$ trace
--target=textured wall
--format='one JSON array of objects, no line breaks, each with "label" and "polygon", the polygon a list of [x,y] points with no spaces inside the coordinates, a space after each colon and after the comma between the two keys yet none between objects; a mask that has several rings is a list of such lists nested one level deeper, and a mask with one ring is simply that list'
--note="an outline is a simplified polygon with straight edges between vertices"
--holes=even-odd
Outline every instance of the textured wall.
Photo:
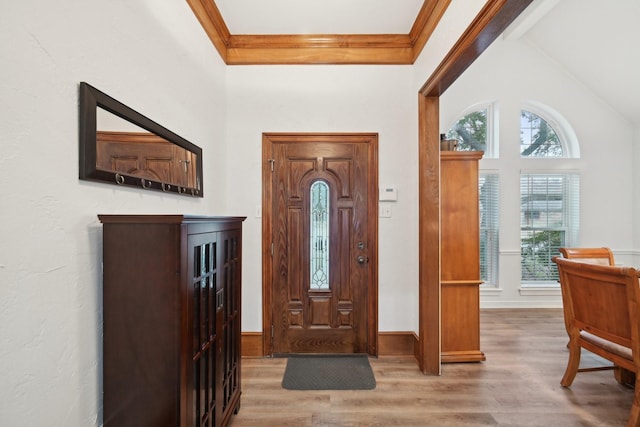
[{"label": "textured wall", "polygon": [[[224,213],[225,186],[224,159],[224,66],[184,1],[164,2],[135,0],[46,2],[28,0],[4,3],[0,7],[0,111],[0,195],[0,371],[0,426],[91,426],[100,424],[101,360],[101,229],[96,213]],[[86,81],[205,149],[205,200],[78,181],[78,82]]]}]

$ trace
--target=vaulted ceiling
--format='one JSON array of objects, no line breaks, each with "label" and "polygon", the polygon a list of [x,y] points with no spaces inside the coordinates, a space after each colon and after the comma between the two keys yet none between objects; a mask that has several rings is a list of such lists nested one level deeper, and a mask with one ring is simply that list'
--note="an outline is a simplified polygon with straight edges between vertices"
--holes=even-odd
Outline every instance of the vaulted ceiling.
[{"label": "vaulted ceiling", "polygon": [[538,17],[533,23],[514,29],[528,43],[534,46],[564,71],[582,84],[586,90],[590,91],[633,124],[640,127],[640,49],[638,45],[640,38],[640,0],[617,0],[613,1],[591,0],[536,0],[530,7],[539,9]]}]

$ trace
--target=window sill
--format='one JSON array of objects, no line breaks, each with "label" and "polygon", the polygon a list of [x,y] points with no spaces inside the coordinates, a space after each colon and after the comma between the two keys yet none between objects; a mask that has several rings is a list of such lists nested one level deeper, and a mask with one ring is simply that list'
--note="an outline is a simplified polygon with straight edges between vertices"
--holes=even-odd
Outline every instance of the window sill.
[{"label": "window sill", "polygon": [[483,295],[498,295],[502,293],[503,289],[498,287],[492,286],[487,286],[485,287],[481,286],[480,289],[480,294]]},{"label": "window sill", "polygon": [[559,285],[548,285],[542,286],[524,286],[519,288],[519,292],[521,296],[561,296],[561,291]]}]

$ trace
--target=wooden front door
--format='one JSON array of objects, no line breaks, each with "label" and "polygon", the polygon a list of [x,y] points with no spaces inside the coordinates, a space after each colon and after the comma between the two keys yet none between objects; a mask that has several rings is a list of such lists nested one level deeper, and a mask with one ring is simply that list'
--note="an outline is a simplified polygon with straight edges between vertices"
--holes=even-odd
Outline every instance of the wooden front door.
[{"label": "wooden front door", "polygon": [[265,311],[266,353],[377,353],[377,134],[265,134],[263,139],[265,168],[264,182],[265,242],[269,249],[263,258],[265,286]]}]

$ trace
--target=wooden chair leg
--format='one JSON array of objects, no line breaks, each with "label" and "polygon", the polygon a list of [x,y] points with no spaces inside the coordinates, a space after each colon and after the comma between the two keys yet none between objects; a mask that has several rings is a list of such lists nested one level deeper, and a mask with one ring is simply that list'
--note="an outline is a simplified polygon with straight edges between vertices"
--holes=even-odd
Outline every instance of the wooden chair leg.
[{"label": "wooden chair leg", "polygon": [[581,349],[579,345],[570,342],[568,346],[569,348],[569,357],[566,369],[563,377],[560,383],[564,387],[569,387],[572,383],[579,369],[581,353]]},{"label": "wooden chair leg", "polygon": [[640,427],[640,380],[636,378],[635,386],[633,402],[628,421],[627,422],[627,427]]},{"label": "wooden chair leg", "polygon": [[636,377],[635,373],[624,368],[618,366],[614,366],[614,376],[617,382],[622,385],[629,388],[635,388]]}]

